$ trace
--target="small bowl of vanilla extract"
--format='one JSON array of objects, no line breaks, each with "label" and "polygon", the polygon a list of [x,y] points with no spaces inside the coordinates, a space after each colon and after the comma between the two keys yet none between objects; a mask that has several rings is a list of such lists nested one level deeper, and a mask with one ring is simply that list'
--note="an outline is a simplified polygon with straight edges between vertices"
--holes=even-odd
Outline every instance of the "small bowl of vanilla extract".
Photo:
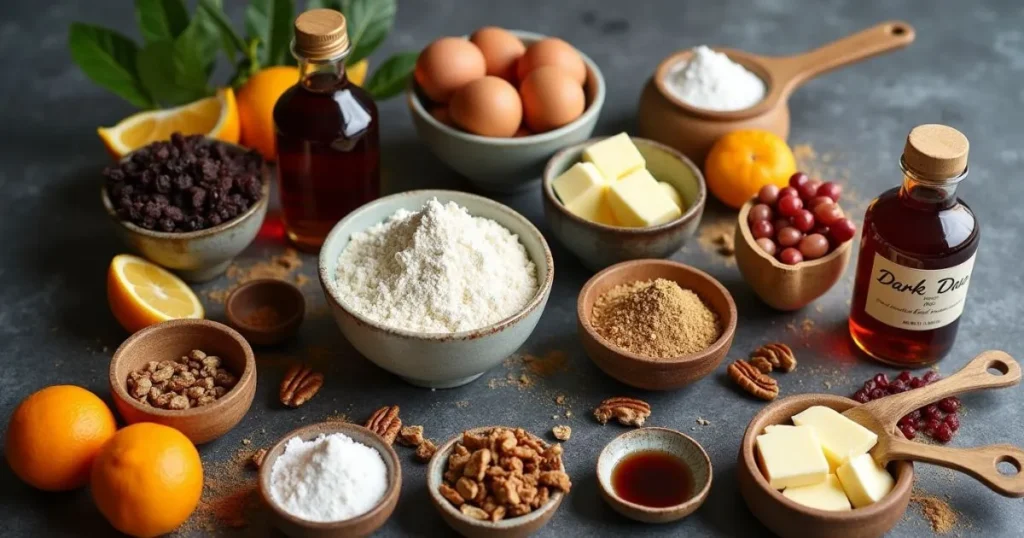
[{"label": "small bowl of vanilla extract", "polygon": [[647,523],[666,523],[685,518],[701,506],[709,494],[713,476],[710,458],[701,445],[689,436],[671,429],[650,427],[632,430],[619,436],[606,445],[598,459],[597,474],[602,497],[615,511],[628,518]]}]

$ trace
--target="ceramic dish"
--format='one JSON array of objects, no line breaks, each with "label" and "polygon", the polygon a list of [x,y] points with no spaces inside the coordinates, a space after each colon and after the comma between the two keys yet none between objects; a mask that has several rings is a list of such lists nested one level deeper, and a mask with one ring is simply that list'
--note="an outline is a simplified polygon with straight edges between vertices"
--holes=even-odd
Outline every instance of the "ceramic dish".
[{"label": "ceramic dish", "polygon": [[747,224],[748,214],[755,203],[753,199],[742,206],[738,215],[734,241],[737,265],[744,279],[764,302],[775,309],[787,311],[800,309],[827,292],[842,276],[850,260],[853,240],[844,242],[831,252],[821,258],[801,262],[795,265],[784,264],[766,253],[758,246]]},{"label": "ceramic dish", "polygon": [[[233,290],[225,301],[225,314],[230,325],[240,332],[251,344],[267,346],[277,344],[295,335],[304,318],[305,310],[305,298],[301,290],[293,284],[279,279],[259,279],[244,283]],[[275,323],[264,326],[252,324],[249,320],[259,309],[268,307],[277,312],[278,319]]]},{"label": "ceramic dish", "polygon": [[[101,200],[107,213],[115,223],[117,235],[132,249],[144,257],[176,273],[184,280],[190,282],[203,282],[211,280],[223,274],[234,258],[252,243],[261,228],[268,208],[270,188],[270,176],[265,163],[262,169],[262,193],[260,199],[242,214],[227,222],[206,229],[190,232],[171,233],[149,230],[121,219],[108,196],[106,186],[101,186]],[[236,147],[240,151],[249,151],[241,146],[227,145]],[[130,154],[121,161],[131,158]]]},{"label": "ceramic dish", "polygon": [[[392,514],[399,498],[402,481],[401,464],[393,448],[379,436],[364,427],[349,423],[331,421],[302,427],[286,434],[267,452],[259,471],[258,481],[261,497],[270,510],[272,524],[286,535],[293,538],[350,538],[369,536],[382,526]],[[274,463],[283,454],[286,442],[296,437],[308,442],[322,434],[329,435],[334,433],[341,433],[360,443],[375,449],[381,456],[387,468],[388,486],[381,501],[369,511],[357,517],[335,522],[313,522],[295,516],[285,511],[273,497],[271,493],[270,481]]]},{"label": "ceramic dish", "polygon": [[[407,101],[418,136],[439,159],[483,190],[495,192],[513,192],[528,188],[538,181],[546,160],[559,149],[588,139],[592,133],[605,100],[605,82],[598,66],[588,57],[580,51],[587,68],[588,75],[584,87],[587,106],[580,117],[567,125],[550,131],[523,137],[505,138],[478,136],[440,122],[430,114],[426,107],[430,105],[412,83],[407,91]],[[511,30],[527,45],[547,37],[537,33]]]},{"label": "ceramic dish", "polygon": [[[209,442],[225,434],[240,422],[251,406],[256,388],[256,367],[254,355],[250,346],[240,334],[225,325],[204,319],[183,319],[163,322],[138,331],[126,340],[115,352],[110,362],[108,378],[115,407],[126,423],[153,422],[179,429],[196,445]],[[127,379],[130,373],[141,369],[150,361],[173,360],[188,354],[193,348],[221,358],[225,368],[238,376],[237,384],[222,397],[210,404],[185,410],[167,410],[140,403],[128,394]]]},{"label": "ceramic dish", "polygon": [[873,538],[882,536],[902,518],[910,500],[914,476],[913,464],[906,462],[896,462],[889,465],[888,470],[897,479],[894,489],[877,503],[845,512],[836,512],[814,509],[792,501],[770,486],[760,470],[755,444],[757,436],[763,433],[766,425],[791,424],[791,417],[815,405],[823,405],[842,412],[857,405],[855,401],[841,396],[822,394],[803,394],[785,398],[767,405],[750,422],[745,432],[739,451],[737,468],[740,492],[752,514],[774,533],[784,538]]},{"label": "ceramic dish", "polygon": [[[593,276],[582,288],[577,301],[578,333],[585,351],[592,361],[607,374],[625,384],[647,390],[666,390],[677,389],[704,377],[716,369],[730,349],[737,325],[737,311],[732,296],[720,283],[708,274],[683,264],[668,260],[635,260],[614,265]],[[693,290],[719,317],[723,333],[711,346],[701,352],[667,359],[654,359],[634,354],[610,343],[597,333],[590,321],[594,304],[601,295],[618,285],[661,278],[675,281],[683,288]]]},{"label": "ceramic dish", "polygon": [[663,225],[641,228],[615,227],[588,221],[570,213],[559,200],[552,187],[552,181],[580,160],[584,148],[600,140],[595,138],[562,150],[551,158],[544,172],[543,183],[543,205],[546,220],[554,236],[590,269],[597,270],[622,261],[645,258],[667,258],[680,249],[698,228],[703,212],[707,195],[704,177],[697,166],[685,156],[665,145],[641,138],[630,137],[646,161],[648,169],[657,180],[669,183],[678,191],[686,206],[686,211],[678,218]]},{"label": "ceramic dish", "polygon": [[[713,476],[711,461],[703,447],[693,439],[675,430],[649,427],[629,431],[617,437],[605,446],[598,459],[596,472],[602,497],[615,511],[628,518],[647,523],[665,523],[679,520],[691,514],[701,506],[710,492]],[[646,451],[658,451],[668,453],[684,462],[691,474],[693,481],[693,495],[684,502],[670,507],[656,508],[640,505],[621,498],[614,490],[612,477],[614,470],[623,459],[633,454]]]},{"label": "ceramic dish", "polygon": [[[465,515],[439,494],[439,488],[443,480],[443,474],[447,470],[448,460],[456,442],[462,439],[461,432],[438,449],[428,464],[427,473],[427,486],[431,501],[447,524],[462,536],[469,538],[520,538],[532,535],[544,526],[554,515],[566,494],[558,490],[551,494],[547,503],[527,514],[522,516],[504,519],[494,522],[476,520]],[[489,426],[466,430],[472,433],[486,433],[499,426]],[[532,436],[546,447],[550,444],[534,436]]]},{"label": "ceramic dish", "polygon": [[[483,197],[461,192],[440,190],[419,190],[391,195],[366,204],[350,214],[336,225],[329,234],[320,252],[319,271],[321,283],[340,330],[352,345],[370,361],[415,385],[433,388],[451,388],[471,382],[516,351],[533,331],[546,305],[553,281],[554,267],[552,256],[544,237],[528,220],[508,207]],[[494,220],[517,236],[535,265],[538,284],[538,292],[519,312],[497,323],[474,330],[455,333],[419,333],[385,326],[349,309],[340,299],[335,284],[338,258],[354,233],[361,232],[387,219],[399,209],[417,211],[429,200],[434,198],[442,202],[452,201],[466,208],[470,214]]]}]

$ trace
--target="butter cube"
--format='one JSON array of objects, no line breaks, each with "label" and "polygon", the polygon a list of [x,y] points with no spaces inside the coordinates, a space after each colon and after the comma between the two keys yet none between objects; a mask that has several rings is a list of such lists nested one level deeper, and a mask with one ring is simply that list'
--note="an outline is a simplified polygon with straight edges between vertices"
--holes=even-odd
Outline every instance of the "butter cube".
[{"label": "butter cube", "polygon": [[681,216],[681,211],[665,194],[652,175],[645,169],[641,168],[620,179],[611,183],[608,189],[607,199],[616,218],[621,225],[629,227],[644,227],[664,224]]},{"label": "butter cube", "polygon": [[877,442],[877,435],[866,428],[842,415],[833,409],[823,406],[814,406],[792,417],[793,423],[799,426],[808,426],[814,429],[822,445],[823,450],[833,472],[849,458],[867,453]]},{"label": "butter cube", "polygon": [[787,488],[783,492],[784,496],[802,505],[826,511],[848,511],[852,509],[851,504],[836,474],[829,474],[824,482],[813,485]]},{"label": "butter cube", "polygon": [[643,169],[646,165],[645,160],[627,134],[623,132],[586,147],[583,152],[583,160],[594,164],[603,175],[610,180],[619,179],[636,170]]},{"label": "butter cube", "polygon": [[771,486],[776,489],[813,485],[825,481],[829,472],[829,467],[821,448],[820,443],[813,429],[805,426],[773,428],[771,432],[757,436],[756,444],[761,457],[764,473]]},{"label": "butter cube", "polygon": [[663,181],[659,181],[659,185],[673,203],[679,208],[681,212],[685,212],[686,208],[680,194],[675,187],[668,183]]},{"label": "butter cube", "polygon": [[836,473],[848,498],[855,508],[867,506],[880,500],[893,489],[895,481],[888,471],[879,465],[870,454],[865,453],[851,458],[839,467]]},{"label": "butter cube", "polygon": [[592,163],[577,163],[555,179],[552,183],[552,187],[558,197],[569,212],[590,221],[597,221],[599,215],[606,219],[611,217],[612,213],[606,203],[605,194],[609,183]]}]

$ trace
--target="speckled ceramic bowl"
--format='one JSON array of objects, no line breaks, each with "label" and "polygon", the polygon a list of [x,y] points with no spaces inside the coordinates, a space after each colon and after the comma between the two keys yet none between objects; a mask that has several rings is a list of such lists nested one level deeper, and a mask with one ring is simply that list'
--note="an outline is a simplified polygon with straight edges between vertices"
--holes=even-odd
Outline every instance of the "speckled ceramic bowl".
[{"label": "speckled ceramic bowl", "polygon": [[707,195],[704,178],[699,168],[685,156],[672,148],[646,139],[630,137],[646,160],[648,169],[654,177],[675,187],[686,205],[686,211],[678,218],[668,223],[653,227],[633,228],[609,226],[588,221],[570,213],[560,201],[552,188],[552,181],[580,160],[584,148],[601,139],[597,138],[564,149],[551,158],[544,172],[543,185],[543,202],[545,217],[554,236],[589,268],[596,271],[623,261],[646,258],[667,258],[679,250],[698,228],[703,212]]},{"label": "speckled ceramic bowl", "polygon": [[[417,90],[414,82],[407,91],[407,101],[418,136],[440,160],[467,178],[480,189],[493,192],[512,192],[529,188],[539,180],[545,161],[559,149],[585,140],[591,136],[605,99],[605,82],[599,68],[591,59],[581,52],[589,74],[585,83],[586,108],[581,116],[566,126],[546,132],[523,137],[505,138],[478,136],[440,122],[427,110],[431,104]],[[524,31],[511,30],[528,45],[548,36]]]},{"label": "speckled ceramic bowl", "polygon": [[[213,227],[193,232],[171,233],[148,230],[129,222],[121,220],[108,196],[105,185],[101,187],[101,200],[107,213],[115,223],[116,232],[131,249],[147,259],[175,272],[183,279],[189,282],[203,282],[214,279],[224,273],[232,260],[254,240],[262,225],[268,208],[270,188],[270,179],[268,169],[264,164],[262,172],[262,194],[260,200],[241,215],[229,221]],[[249,151],[241,146],[235,146],[241,151]]]},{"label": "speckled ceramic bowl", "polygon": [[[540,232],[524,217],[508,207],[483,197],[461,192],[440,190],[419,190],[391,195],[366,204],[350,214],[336,225],[327,237],[320,253],[319,268],[320,281],[340,330],[352,345],[372,362],[415,385],[433,388],[450,388],[469,383],[516,351],[533,331],[546,305],[553,281],[554,265],[549,247]],[[342,302],[335,286],[338,258],[349,243],[351,236],[385,220],[400,209],[417,211],[432,197],[444,202],[452,201],[466,208],[470,214],[494,220],[517,235],[535,266],[539,286],[536,294],[520,311],[497,323],[474,330],[455,333],[421,333],[387,327],[354,311]],[[479,283],[483,286],[502,285],[498,283]]]}]

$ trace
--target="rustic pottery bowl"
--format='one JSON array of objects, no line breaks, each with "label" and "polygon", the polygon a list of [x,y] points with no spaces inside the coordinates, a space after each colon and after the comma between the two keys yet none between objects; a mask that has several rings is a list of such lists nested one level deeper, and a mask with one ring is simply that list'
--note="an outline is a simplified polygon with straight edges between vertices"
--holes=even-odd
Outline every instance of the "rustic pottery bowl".
[{"label": "rustic pottery bowl", "polygon": [[824,511],[804,506],[792,501],[770,486],[761,471],[755,445],[756,439],[768,425],[789,424],[792,416],[812,406],[823,405],[842,412],[857,405],[855,401],[841,396],[822,394],[802,394],[785,398],[767,405],[751,420],[745,432],[739,451],[737,468],[740,492],[753,515],[773,532],[784,538],[873,538],[882,536],[901,519],[909,503],[914,477],[913,465],[909,462],[894,462],[887,467],[896,479],[895,487],[888,495],[875,504],[845,512]]},{"label": "rustic pottery bowl", "polygon": [[[554,266],[550,250],[542,234],[524,217],[508,207],[483,197],[462,192],[439,190],[418,190],[391,195],[366,204],[343,219],[330,232],[320,252],[319,263],[320,281],[340,330],[351,344],[370,361],[414,385],[432,388],[451,388],[471,382],[512,354],[524,343],[536,326],[546,305],[553,281]],[[520,311],[497,323],[474,330],[454,333],[423,333],[388,327],[352,310],[342,302],[335,283],[339,256],[348,244],[352,235],[384,221],[400,209],[416,211],[434,197],[442,203],[452,201],[466,208],[471,215],[492,219],[517,235],[536,267],[538,292]],[[480,285],[498,285],[493,282]]]},{"label": "rustic pottery bowl", "polygon": [[[668,260],[636,260],[617,264],[596,274],[583,287],[577,300],[578,333],[587,354],[594,363],[607,374],[625,384],[647,390],[668,390],[680,388],[704,377],[715,370],[728,353],[734,337],[738,317],[736,306],[730,293],[716,280],[708,274],[683,264]],[[666,359],[655,359],[634,354],[612,344],[599,335],[591,324],[591,316],[594,304],[601,295],[618,285],[651,279],[662,278],[675,281],[684,289],[692,289],[719,317],[723,333],[710,347],[700,352]]]},{"label": "rustic pottery bowl", "polygon": [[[257,373],[254,355],[250,346],[240,334],[225,325],[204,319],[183,319],[167,321],[142,329],[131,336],[115,351],[109,365],[109,381],[113,401],[119,413],[126,423],[152,422],[170,426],[182,432],[195,444],[207,443],[223,435],[233,428],[249,410],[255,394]],[[131,372],[141,369],[150,361],[173,360],[185,355],[194,348],[222,358],[225,368],[238,376],[237,385],[219,399],[209,405],[182,410],[165,410],[141,403],[130,396],[127,389],[127,378]]]},{"label": "rustic pottery bowl", "polygon": [[[602,497],[618,513],[628,518],[647,523],[665,523],[679,520],[693,513],[704,503],[710,491],[713,478],[711,460],[701,445],[688,436],[672,429],[647,427],[629,431],[613,439],[602,451],[597,461],[597,476]],[[693,479],[694,495],[684,502],[674,506],[659,508],[654,508],[633,503],[621,498],[614,490],[612,480],[613,471],[623,459],[635,453],[645,451],[659,451],[668,453],[682,460],[690,470]]]},{"label": "rustic pottery bowl", "polygon": [[826,293],[842,276],[850,260],[853,240],[847,241],[828,254],[821,258],[801,262],[795,265],[784,264],[766,253],[758,246],[747,224],[748,213],[757,200],[751,200],[742,206],[739,213],[735,233],[735,253],[737,264],[744,279],[765,303],[778,310],[789,311],[800,309]]},{"label": "rustic pottery bowl", "polygon": [[[269,507],[272,524],[286,535],[293,538],[344,538],[369,536],[382,526],[392,514],[399,498],[402,481],[401,464],[393,448],[378,435],[364,427],[348,423],[334,421],[314,424],[296,429],[283,436],[266,454],[258,475],[259,490],[264,503]],[[329,522],[314,522],[297,517],[285,511],[272,496],[270,484],[271,474],[275,461],[283,454],[287,441],[296,437],[308,442],[322,434],[328,434],[341,433],[360,443],[375,449],[381,456],[387,468],[388,486],[383,498],[374,508],[364,514],[345,520]]]},{"label": "rustic pottery bowl", "polygon": [[545,217],[553,235],[591,270],[598,270],[623,261],[646,258],[666,258],[678,251],[699,226],[707,195],[704,177],[697,166],[685,156],[669,147],[650,140],[632,137],[634,143],[647,162],[647,168],[657,180],[666,182],[675,187],[686,205],[686,211],[678,218],[662,225],[640,228],[610,226],[588,221],[570,213],[558,198],[552,187],[553,181],[580,160],[584,148],[600,140],[595,138],[559,151],[548,162],[543,179],[543,201]]},{"label": "rustic pottery bowl", "polygon": [[[260,279],[247,282],[235,288],[225,300],[225,314],[230,325],[242,334],[251,344],[266,346],[277,344],[295,335],[304,318],[305,310],[305,298],[301,290],[293,284],[279,279]],[[259,308],[273,308],[278,314],[278,319],[275,323],[265,326],[253,324],[249,319]]]},{"label": "rustic pottery bowl", "polygon": [[[548,502],[528,514],[518,517],[504,519],[494,522],[477,520],[464,515],[440,494],[439,488],[443,481],[443,475],[447,468],[448,458],[456,444],[462,437],[461,432],[438,449],[428,464],[427,473],[427,486],[432,503],[449,526],[462,536],[469,538],[520,538],[532,535],[541,529],[554,515],[565,496],[564,492],[557,491],[551,494]],[[486,433],[499,426],[488,426],[466,430],[472,433]],[[532,436],[546,447],[549,443]]]},{"label": "rustic pottery bowl", "polygon": [[[545,161],[559,149],[587,140],[593,131],[605,99],[605,82],[598,66],[587,56],[580,52],[589,72],[585,84],[586,108],[580,117],[565,126],[547,132],[512,138],[486,137],[466,132],[437,120],[428,110],[431,104],[412,83],[407,91],[407,101],[418,136],[439,159],[482,190],[493,192],[514,192],[529,188],[539,179]],[[548,37],[535,33],[512,30],[527,45]]]},{"label": "rustic pottery bowl", "polygon": [[[213,279],[225,272],[231,261],[253,241],[261,228],[268,208],[270,188],[270,176],[265,163],[262,169],[262,194],[260,200],[243,213],[229,221],[207,229],[190,232],[172,233],[149,230],[120,219],[107,193],[106,186],[101,186],[101,199],[107,213],[115,223],[116,232],[126,245],[144,257],[176,273],[187,282],[205,282]],[[249,151],[239,146],[235,146],[240,151]],[[130,154],[122,160],[132,158]]]}]

